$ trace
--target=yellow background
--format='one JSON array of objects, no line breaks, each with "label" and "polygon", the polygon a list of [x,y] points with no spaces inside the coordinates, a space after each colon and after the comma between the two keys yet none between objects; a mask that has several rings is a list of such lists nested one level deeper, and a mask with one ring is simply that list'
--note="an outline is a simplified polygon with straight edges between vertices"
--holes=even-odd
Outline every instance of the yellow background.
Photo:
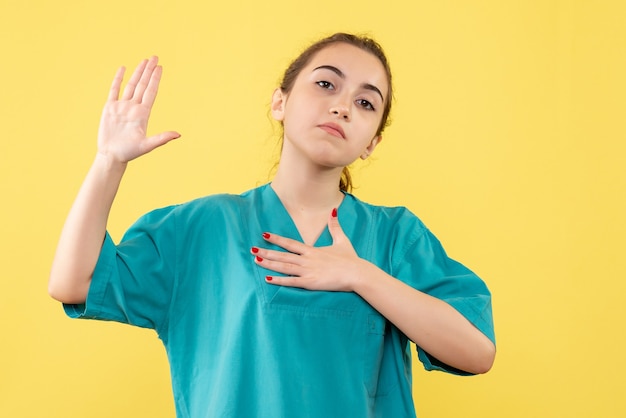
[{"label": "yellow background", "polygon": [[117,324],[68,320],[46,291],[48,271],[63,220],[94,155],[99,114],[117,66],[134,67],[141,58],[158,53],[164,66],[164,76],[150,131],[178,129],[184,137],[131,165],[111,215],[110,230],[116,239],[141,214],[153,208],[217,192],[240,192],[267,181],[274,156],[277,132],[267,117],[270,94],[286,64],[310,41],[339,30],[371,33],[385,46],[394,71],[396,94],[392,123],[373,161],[355,169],[357,196],[377,204],[406,205],[419,215],[442,241],[451,255],[471,267],[485,279],[492,290],[499,352],[491,373],[469,379],[422,371],[417,362],[413,387],[419,417],[626,417],[623,377],[626,373],[625,338],[626,134],[626,8],[623,1],[408,1],[400,2],[320,0],[306,3],[289,0],[212,2],[151,0],[65,1],[0,0],[0,211],[0,417],[174,417],[166,354],[154,333]]}]

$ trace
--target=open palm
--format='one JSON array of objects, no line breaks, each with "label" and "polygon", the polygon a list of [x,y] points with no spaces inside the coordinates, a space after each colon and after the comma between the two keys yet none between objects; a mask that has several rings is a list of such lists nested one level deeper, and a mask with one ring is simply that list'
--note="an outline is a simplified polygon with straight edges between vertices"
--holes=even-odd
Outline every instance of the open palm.
[{"label": "open palm", "polygon": [[99,128],[98,141],[98,152],[118,162],[125,163],[151,151],[156,148],[180,136],[177,132],[167,131],[147,138],[147,126],[152,107],[155,101],[162,72],[162,67],[157,65],[158,57],[153,57],[148,60],[144,60],[138,65],[126,86],[120,98],[120,90],[125,70],[124,66],[118,70],[112,84],[107,101],[104,107]]}]

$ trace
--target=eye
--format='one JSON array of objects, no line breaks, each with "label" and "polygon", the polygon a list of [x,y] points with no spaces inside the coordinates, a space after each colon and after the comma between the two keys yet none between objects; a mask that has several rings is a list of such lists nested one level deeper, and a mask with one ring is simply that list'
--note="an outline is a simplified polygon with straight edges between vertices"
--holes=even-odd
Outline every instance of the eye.
[{"label": "eye", "polygon": [[376,110],[372,104],[372,103],[364,99],[358,99],[356,102],[362,107],[368,110],[374,111],[375,110]]},{"label": "eye", "polygon": [[334,88],[333,84],[327,81],[321,80],[322,81],[317,81],[316,84],[321,87],[321,88],[330,90],[334,89]]}]

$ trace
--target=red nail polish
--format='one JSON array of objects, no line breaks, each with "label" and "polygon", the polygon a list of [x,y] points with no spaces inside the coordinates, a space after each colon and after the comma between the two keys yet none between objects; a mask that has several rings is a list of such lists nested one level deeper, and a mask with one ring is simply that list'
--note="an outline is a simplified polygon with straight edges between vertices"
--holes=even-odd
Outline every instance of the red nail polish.
[{"label": "red nail polish", "polygon": [[337,217],[337,208],[333,208],[332,213],[332,217],[335,218]]},{"label": "red nail polish", "polygon": [[256,247],[252,247],[251,249],[252,253],[256,254],[257,252],[258,254],[259,249]]},{"label": "red nail polish", "polygon": [[263,233],[262,235],[264,239],[268,239],[270,238],[270,234],[268,233]]},{"label": "red nail polish", "polygon": [[258,256],[256,256],[256,261],[258,262],[262,262],[263,260],[264,259]]},{"label": "red nail polish", "polygon": [[266,276],[266,280],[268,281],[272,281],[273,278],[270,276]]}]

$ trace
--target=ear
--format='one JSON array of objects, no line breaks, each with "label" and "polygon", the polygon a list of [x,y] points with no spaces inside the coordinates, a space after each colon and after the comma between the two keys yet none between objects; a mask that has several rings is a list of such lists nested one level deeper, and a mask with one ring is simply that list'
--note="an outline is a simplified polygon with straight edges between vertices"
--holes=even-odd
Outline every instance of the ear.
[{"label": "ear", "polygon": [[377,146],[382,140],[383,139],[381,135],[376,135],[372,140],[368,146],[361,155],[360,158],[363,160],[367,159],[373,152],[374,150]]},{"label": "ear", "polygon": [[272,115],[275,120],[279,121],[283,121],[284,119],[286,96],[280,88],[276,88],[272,96],[271,109]]}]

